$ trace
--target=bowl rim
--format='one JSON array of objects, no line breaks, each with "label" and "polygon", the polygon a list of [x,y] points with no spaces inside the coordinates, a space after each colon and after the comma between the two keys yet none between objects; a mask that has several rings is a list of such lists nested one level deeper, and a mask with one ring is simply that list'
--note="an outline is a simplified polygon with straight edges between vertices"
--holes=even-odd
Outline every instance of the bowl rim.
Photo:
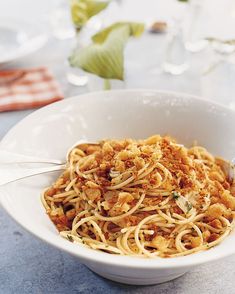
[{"label": "bowl rim", "polygon": [[[173,268],[190,267],[205,263],[210,261],[214,261],[233,254],[235,253],[235,247],[229,246],[229,250],[217,250],[215,255],[213,252],[214,248],[185,256],[170,258],[153,258],[155,259],[115,255],[88,248],[69,242],[58,235],[58,242],[55,242],[54,235],[47,236],[41,235],[36,232],[25,224],[20,222],[14,214],[8,208],[6,203],[4,203],[4,197],[0,197],[0,203],[1,205],[11,218],[28,232],[45,242],[59,249],[78,257],[80,260],[90,262],[96,262],[105,265],[109,265],[114,267],[148,269],[166,269]],[[209,105],[217,106],[219,109],[235,114],[234,110],[222,104],[197,96],[190,94],[164,90],[138,89],[130,89],[126,90],[116,90],[92,92],[79,95],[75,95],[71,97],[54,103],[41,108],[28,115],[25,117],[10,129],[0,142],[0,148],[2,142],[7,139],[8,135],[13,132],[14,133],[21,124],[36,115],[38,115],[46,109],[52,108],[53,110],[54,105],[60,105],[67,104],[72,99],[78,103],[80,103],[82,99],[88,96],[95,97],[103,94],[110,95],[114,92],[118,94],[124,95],[131,92],[135,94],[145,93],[149,93],[157,95],[171,95],[178,98],[181,97],[185,99],[190,99],[197,100],[204,104]]]}]

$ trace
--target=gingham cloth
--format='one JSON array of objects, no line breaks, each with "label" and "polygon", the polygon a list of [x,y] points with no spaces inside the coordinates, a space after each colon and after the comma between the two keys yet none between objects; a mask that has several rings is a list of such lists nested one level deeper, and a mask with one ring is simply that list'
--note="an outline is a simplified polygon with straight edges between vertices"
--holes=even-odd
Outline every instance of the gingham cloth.
[{"label": "gingham cloth", "polygon": [[63,99],[63,95],[58,84],[51,73],[47,68],[43,67],[41,68],[23,69],[0,71],[0,112],[7,111],[26,109],[34,108],[46,105],[53,102]]}]

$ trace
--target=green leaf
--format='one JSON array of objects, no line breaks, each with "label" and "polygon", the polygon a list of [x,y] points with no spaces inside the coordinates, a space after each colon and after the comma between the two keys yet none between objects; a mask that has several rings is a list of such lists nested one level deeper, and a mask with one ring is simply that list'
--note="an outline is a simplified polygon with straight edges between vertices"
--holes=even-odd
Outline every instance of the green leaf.
[{"label": "green leaf", "polygon": [[144,30],[144,24],[135,22],[118,22],[102,30],[96,34],[92,37],[93,42],[102,44],[106,39],[111,32],[116,29],[120,28],[124,26],[129,26],[130,30],[130,36],[138,37],[141,36]]},{"label": "green leaf", "polygon": [[[142,29],[144,28],[142,24],[135,25],[130,25],[130,23],[126,23],[118,26],[113,25],[111,30],[109,26],[106,30],[105,34],[102,33],[99,38],[97,33],[95,40],[99,40],[99,42],[95,42],[85,48],[79,50],[75,50],[72,55],[69,59],[71,65],[75,67],[79,67],[86,71],[94,74],[105,79],[115,79],[124,80],[124,48],[127,41],[130,36],[140,35],[140,26]],[[138,27],[138,31],[134,29]]]},{"label": "green leaf", "polygon": [[173,199],[178,199],[180,195],[181,194],[179,194],[175,191],[173,191],[172,194]]},{"label": "green leaf", "polygon": [[75,26],[80,28],[81,27],[93,16],[97,14],[103,10],[108,6],[109,2],[110,1],[104,1],[86,0],[72,0],[71,3],[71,14],[72,20]]},{"label": "green leaf", "polygon": [[86,71],[97,75],[103,78],[108,79],[118,79],[123,80],[124,71],[123,67],[124,61],[123,53],[125,44],[129,36],[129,27],[122,27],[112,32],[106,40],[102,45],[98,44],[92,44],[89,46],[80,50],[80,52],[74,52],[70,59],[71,65],[79,67]]},{"label": "green leaf", "polygon": [[186,214],[190,212],[190,211],[193,207],[193,206],[189,201],[188,199],[183,196],[179,194],[179,197],[176,198],[175,201],[179,208]]}]

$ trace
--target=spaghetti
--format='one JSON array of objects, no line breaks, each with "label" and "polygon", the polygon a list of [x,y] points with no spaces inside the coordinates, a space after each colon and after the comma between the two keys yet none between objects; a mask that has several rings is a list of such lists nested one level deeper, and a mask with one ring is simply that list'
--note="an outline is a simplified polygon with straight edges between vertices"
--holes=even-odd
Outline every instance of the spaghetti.
[{"label": "spaghetti", "polygon": [[44,191],[42,195],[42,201],[47,213],[59,231],[61,236],[72,242],[83,244],[90,248],[116,254],[146,257],[171,257],[182,256],[210,248],[220,243],[231,232],[235,222],[235,191],[233,187],[233,179],[226,174],[222,165],[223,160],[213,157],[205,148],[197,146],[188,149],[171,138],[166,136],[155,135],[145,140],[105,140],[95,144],[85,144],[79,145],[71,150],[68,157],[67,168],[52,186]]}]

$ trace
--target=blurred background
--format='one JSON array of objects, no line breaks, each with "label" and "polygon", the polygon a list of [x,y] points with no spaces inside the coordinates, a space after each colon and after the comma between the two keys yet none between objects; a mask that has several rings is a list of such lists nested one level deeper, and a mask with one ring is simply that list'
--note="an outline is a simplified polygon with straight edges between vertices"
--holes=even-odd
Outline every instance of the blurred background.
[{"label": "blurred background", "polygon": [[[235,2],[231,0],[191,0],[187,1],[169,0],[111,0],[106,8],[86,21],[79,30],[70,15],[76,4],[85,0],[43,0],[39,1],[25,0],[9,0],[0,2],[0,94],[4,97],[6,90],[18,79],[1,79],[6,76],[6,71],[42,67],[46,67],[52,74],[60,90],[61,96],[67,97],[90,91],[103,90],[103,82],[101,78],[77,68],[73,68],[69,65],[68,58],[73,50],[85,47],[91,42],[91,36],[100,30],[118,21],[132,21],[145,23],[145,30],[141,37],[128,39],[124,53],[124,81],[112,81],[111,88],[115,89],[128,88],[144,88],[161,89],[191,93],[225,104],[230,107],[234,108],[235,68],[234,62],[235,48]],[[20,119],[33,110],[24,110],[18,111],[9,111],[0,113],[0,138],[14,124]]]},{"label": "blurred background", "polygon": [[[220,101],[232,102],[231,93],[234,66],[231,57],[234,49],[232,45],[222,46],[216,46],[215,42],[196,44],[196,48],[184,45],[188,42],[199,42],[206,38],[215,38],[225,41],[235,39],[235,2],[231,0],[192,0],[188,1],[166,0],[113,0],[106,9],[92,18],[87,22],[86,39],[100,29],[105,27],[112,23],[122,20],[144,22],[146,26],[144,34],[138,39],[130,39],[125,50],[125,85],[121,84],[116,87],[135,88],[151,88],[173,90],[200,95]],[[43,0],[39,1],[25,0],[18,1],[14,0],[0,1],[0,29],[9,24],[13,29],[15,22],[18,29],[30,28],[32,34],[44,33],[48,39],[38,51],[4,65],[4,69],[9,68],[27,68],[39,66],[46,66],[50,68],[61,86],[65,97],[87,91],[94,90],[100,87],[92,82],[84,87],[72,86],[68,81],[66,75],[66,61],[74,45],[76,36],[70,15],[71,1],[61,0]],[[180,74],[174,75],[164,72],[163,66],[165,61],[174,63],[187,64],[188,68]],[[150,33],[150,26],[155,22],[165,22],[167,27],[162,33]],[[15,36],[1,34],[0,39],[0,53],[4,53],[7,42],[13,42],[10,38]],[[208,70],[211,66],[215,66],[221,59],[225,60],[212,70]],[[172,33],[180,35],[172,37]]]}]

